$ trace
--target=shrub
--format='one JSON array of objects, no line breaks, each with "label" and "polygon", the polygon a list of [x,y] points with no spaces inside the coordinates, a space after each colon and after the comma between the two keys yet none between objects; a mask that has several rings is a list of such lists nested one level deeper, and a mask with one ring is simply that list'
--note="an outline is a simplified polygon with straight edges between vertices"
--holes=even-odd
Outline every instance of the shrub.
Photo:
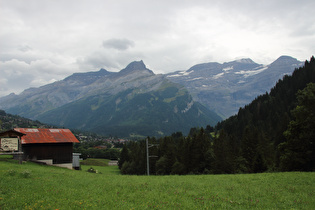
[{"label": "shrub", "polygon": [[176,175],[174,174],[181,175],[186,174],[186,168],[184,164],[177,161],[173,164],[171,174]]}]

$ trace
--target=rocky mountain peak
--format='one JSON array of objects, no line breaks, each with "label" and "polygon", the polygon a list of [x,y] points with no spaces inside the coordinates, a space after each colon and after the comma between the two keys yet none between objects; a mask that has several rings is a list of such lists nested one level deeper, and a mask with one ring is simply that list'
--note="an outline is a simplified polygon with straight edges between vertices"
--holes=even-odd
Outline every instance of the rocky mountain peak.
[{"label": "rocky mountain peak", "polygon": [[281,56],[272,63],[269,65],[286,65],[298,64],[302,63],[295,58],[288,56]]},{"label": "rocky mountain peak", "polygon": [[120,73],[123,74],[127,74],[137,71],[145,71],[150,73],[151,74],[155,74],[150,70],[148,69],[142,60],[138,61],[134,61],[129,64],[128,64],[126,68],[121,70]]},{"label": "rocky mountain peak", "polygon": [[140,61],[134,61],[127,65],[127,67],[121,71],[127,70],[126,71],[141,70],[145,70],[147,69],[143,61],[142,60]]},{"label": "rocky mountain peak", "polygon": [[249,58],[242,58],[244,59],[240,59],[236,60],[236,62],[246,64],[255,64],[255,62]]}]

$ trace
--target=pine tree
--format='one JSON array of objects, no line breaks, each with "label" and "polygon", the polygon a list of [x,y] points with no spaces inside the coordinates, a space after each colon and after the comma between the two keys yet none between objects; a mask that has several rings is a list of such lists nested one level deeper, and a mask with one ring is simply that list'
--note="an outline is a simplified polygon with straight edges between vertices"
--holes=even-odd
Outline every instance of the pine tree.
[{"label": "pine tree", "polygon": [[258,133],[257,129],[253,126],[246,126],[246,127],[244,130],[244,135],[242,139],[241,146],[241,154],[244,159],[245,159],[246,163],[246,171],[244,172],[250,173],[254,172],[254,163],[257,152],[256,147],[257,149],[257,133]]},{"label": "pine tree", "polygon": [[311,171],[315,169],[315,83],[309,83],[306,88],[299,92],[297,97],[298,101],[298,105],[292,112],[295,119],[290,122],[289,127],[284,133],[287,141],[279,145],[280,149],[282,152],[280,159],[280,165],[283,170],[296,170]]},{"label": "pine tree", "polygon": [[213,146],[213,153],[214,159],[211,168],[211,172],[220,174],[223,173],[227,173],[227,171],[229,168],[229,164],[227,156],[228,154],[228,137],[227,133],[223,130],[221,130],[219,134],[219,137],[214,139]]},{"label": "pine tree", "polygon": [[126,161],[130,161],[129,153],[128,149],[126,145],[124,145],[120,154],[120,158],[118,162],[119,169],[121,169],[123,165]]}]

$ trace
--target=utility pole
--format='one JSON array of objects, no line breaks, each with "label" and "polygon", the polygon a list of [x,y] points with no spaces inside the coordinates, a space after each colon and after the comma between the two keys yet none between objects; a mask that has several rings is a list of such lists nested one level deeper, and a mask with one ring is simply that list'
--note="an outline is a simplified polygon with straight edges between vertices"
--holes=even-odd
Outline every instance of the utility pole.
[{"label": "utility pole", "polygon": [[147,175],[149,176],[150,175],[149,160],[150,157],[159,157],[157,156],[150,156],[149,153],[149,148],[158,145],[156,144],[149,144],[148,142],[148,138],[146,138],[146,147],[147,161]]},{"label": "utility pole", "polygon": [[146,138],[146,147],[147,161],[147,174],[149,177],[149,151],[148,138]]}]

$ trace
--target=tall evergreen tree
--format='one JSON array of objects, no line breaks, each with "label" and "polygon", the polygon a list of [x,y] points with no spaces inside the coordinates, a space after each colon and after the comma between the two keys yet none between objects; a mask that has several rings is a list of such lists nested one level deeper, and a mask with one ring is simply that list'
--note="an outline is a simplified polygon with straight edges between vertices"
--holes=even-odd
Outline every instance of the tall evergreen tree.
[{"label": "tall evergreen tree", "polygon": [[292,112],[294,119],[290,122],[289,127],[284,133],[287,141],[279,145],[280,149],[282,152],[280,162],[282,170],[297,170],[310,171],[315,170],[315,83],[309,83],[307,87],[301,91],[299,91],[297,97],[298,101],[298,105]]},{"label": "tall evergreen tree", "polygon": [[129,155],[129,151],[126,145],[124,145],[121,151],[120,158],[118,162],[119,169],[121,169],[123,165],[126,161],[130,161]]},{"label": "tall evergreen tree", "polygon": [[227,154],[228,156],[228,138],[229,138],[227,134],[224,130],[221,130],[219,134],[219,137],[214,139],[213,146],[213,153],[214,159],[211,168],[211,172],[220,174],[223,173],[228,173],[229,165],[230,164],[228,161]]}]

